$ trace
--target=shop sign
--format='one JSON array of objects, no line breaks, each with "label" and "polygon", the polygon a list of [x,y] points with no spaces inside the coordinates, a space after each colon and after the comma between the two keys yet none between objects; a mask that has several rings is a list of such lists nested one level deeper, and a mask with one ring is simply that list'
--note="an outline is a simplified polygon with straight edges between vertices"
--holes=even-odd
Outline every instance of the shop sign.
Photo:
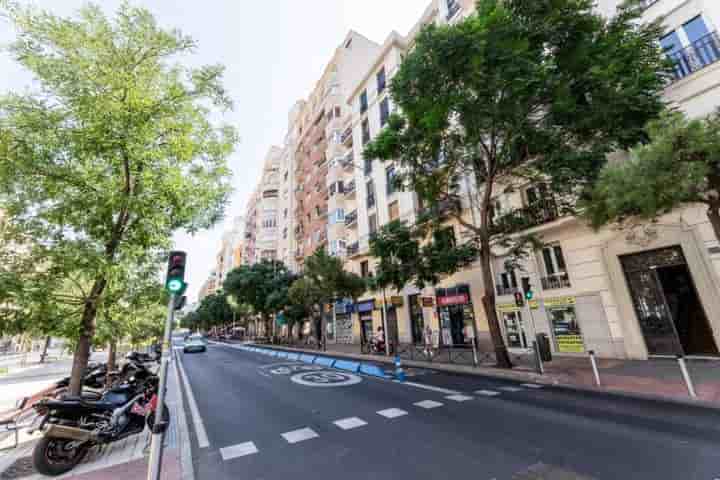
[{"label": "shop sign", "polygon": [[527,301],[528,306],[532,309],[536,309],[535,310],[539,308],[539,301],[536,299],[532,300]]},{"label": "shop sign", "polygon": [[335,308],[336,314],[347,314],[352,313],[353,309],[353,305],[352,301],[346,300],[336,301]]},{"label": "shop sign", "polygon": [[371,300],[360,302],[356,305],[356,310],[361,313],[365,312],[369,312],[373,311],[375,306],[374,301],[375,303],[374,299],[372,300]]},{"label": "shop sign", "polygon": [[390,302],[393,306],[402,307],[404,304],[404,300],[402,296],[392,296],[390,300]]},{"label": "shop sign", "polygon": [[461,305],[469,303],[469,299],[468,295],[463,293],[464,294],[459,294],[441,297],[438,297],[438,305],[440,306]]},{"label": "shop sign", "polygon": [[422,306],[425,307],[433,307],[435,302],[433,297],[421,297],[420,300]]},{"label": "shop sign", "polygon": [[520,307],[519,307],[514,303],[506,303],[504,304],[497,304],[496,306],[498,311],[502,313],[520,311]]},{"label": "shop sign", "polygon": [[563,353],[581,353],[585,352],[582,335],[556,335],[557,344],[558,352]]},{"label": "shop sign", "polygon": [[555,298],[550,298],[544,299],[544,304],[546,308],[558,307],[565,306],[572,306],[576,304],[576,300],[575,297],[557,297]]}]

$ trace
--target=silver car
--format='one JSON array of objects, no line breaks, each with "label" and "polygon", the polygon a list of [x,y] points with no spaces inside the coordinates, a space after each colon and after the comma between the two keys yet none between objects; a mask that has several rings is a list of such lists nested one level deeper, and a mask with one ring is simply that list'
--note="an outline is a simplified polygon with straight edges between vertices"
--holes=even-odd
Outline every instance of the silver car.
[{"label": "silver car", "polygon": [[190,353],[205,352],[207,347],[206,342],[203,336],[198,334],[194,334],[196,335],[192,335],[186,339],[183,348],[183,353]]}]

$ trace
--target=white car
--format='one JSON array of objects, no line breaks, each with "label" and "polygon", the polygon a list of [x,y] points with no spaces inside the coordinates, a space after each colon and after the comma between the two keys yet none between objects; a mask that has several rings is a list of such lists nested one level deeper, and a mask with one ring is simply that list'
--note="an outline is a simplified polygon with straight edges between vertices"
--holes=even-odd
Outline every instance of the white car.
[{"label": "white car", "polygon": [[183,353],[189,353],[206,352],[207,347],[206,342],[203,336],[198,334],[194,334],[196,335],[192,335],[186,339],[183,348]]}]

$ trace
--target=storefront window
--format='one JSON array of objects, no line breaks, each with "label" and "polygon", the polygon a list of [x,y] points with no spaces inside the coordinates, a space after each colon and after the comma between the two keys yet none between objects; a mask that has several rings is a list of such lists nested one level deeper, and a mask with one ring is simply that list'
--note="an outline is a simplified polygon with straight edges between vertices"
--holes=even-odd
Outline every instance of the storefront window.
[{"label": "storefront window", "polygon": [[575,308],[574,306],[555,306],[546,309],[552,326],[556,349],[560,353],[581,353],[585,351],[582,334],[577,319]]},{"label": "storefront window", "polygon": [[527,348],[527,339],[523,328],[521,312],[517,311],[510,311],[502,313],[505,330],[507,345],[510,348]]}]

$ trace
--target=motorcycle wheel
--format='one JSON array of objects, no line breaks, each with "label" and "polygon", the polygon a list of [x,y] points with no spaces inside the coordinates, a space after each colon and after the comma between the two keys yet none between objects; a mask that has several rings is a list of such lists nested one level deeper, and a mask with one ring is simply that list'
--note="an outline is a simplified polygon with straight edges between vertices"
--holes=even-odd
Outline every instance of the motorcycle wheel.
[{"label": "motorcycle wheel", "polygon": [[[155,422],[155,412],[151,411],[146,418],[146,423],[151,433]],[[167,405],[163,405],[163,420],[169,424],[170,418],[170,414]]]},{"label": "motorcycle wheel", "polygon": [[44,436],[35,447],[33,453],[33,463],[36,470],[43,475],[52,476],[57,476],[65,473],[73,469],[85,456],[89,448],[88,444],[82,444],[78,446],[71,446],[75,441],[71,440]]}]

